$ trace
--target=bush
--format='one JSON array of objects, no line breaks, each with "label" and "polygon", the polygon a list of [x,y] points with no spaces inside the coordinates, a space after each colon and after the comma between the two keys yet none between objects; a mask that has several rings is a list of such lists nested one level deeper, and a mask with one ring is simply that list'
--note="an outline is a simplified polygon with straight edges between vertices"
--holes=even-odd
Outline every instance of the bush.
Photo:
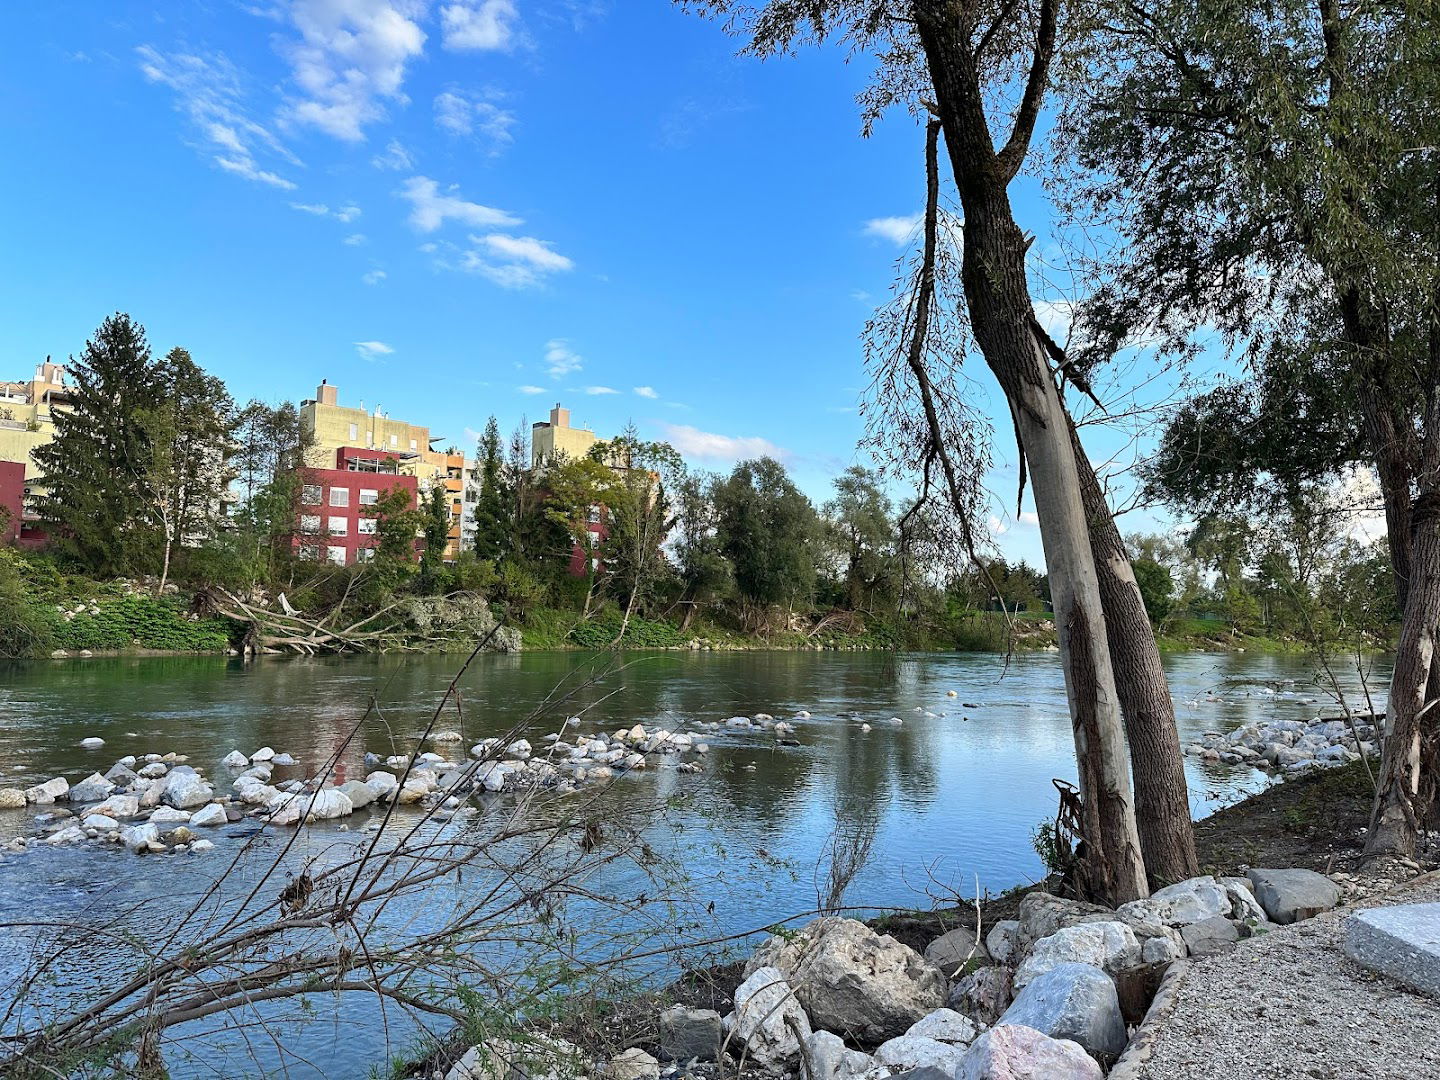
[{"label": "bush", "polygon": [[54,647],[53,625],[55,620],[36,600],[25,584],[10,552],[0,552],[0,658],[12,659],[34,657],[47,655]]},{"label": "bush", "polygon": [[128,596],[102,602],[87,610],[56,622],[54,636],[56,646],[70,650],[121,650],[133,647],[173,651],[213,652],[226,650],[230,639],[230,623],[220,618],[192,619],[177,599],[140,596]]},{"label": "bush", "polygon": [[[674,626],[668,623],[632,617],[626,626],[621,643],[626,648],[668,648],[682,646],[687,638]],[[581,647],[589,649],[605,649],[613,646],[620,635],[622,616],[615,612],[607,612],[600,616],[576,626],[569,632],[570,640]]]}]

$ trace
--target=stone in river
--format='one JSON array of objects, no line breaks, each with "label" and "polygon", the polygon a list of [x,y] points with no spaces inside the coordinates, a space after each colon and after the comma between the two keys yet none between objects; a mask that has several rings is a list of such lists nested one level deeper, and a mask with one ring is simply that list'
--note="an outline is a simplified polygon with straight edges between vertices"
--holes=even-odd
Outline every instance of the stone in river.
[{"label": "stone in river", "polygon": [[90,810],[90,814],[103,814],[118,818],[135,817],[139,812],[139,805],[140,801],[135,795],[121,794],[111,796]]},{"label": "stone in river", "polygon": [[56,799],[65,795],[69,790],[69,782],[62,777],[56,777],[25,790],[25,796],[28,802],[35,805],[48,805],[54,803]]},{"label": "stone in river", "polygon": [[183,765],[174,769],[166,779],[165,788],[162,801],[169,805],[178,809],[188,809],[204,805],[214,797],[214,789],[196,773]]},{"label": "stone in river", "polygon": [[88,737],[81,740],[80,747],[87,749],[98,749],[104,746],[105,742],[102,738],[96,737]]},{"label": "stone in river", "polygon": [[119,824],[114,818],[104,814],[96,813],[89,813],[81,822],[82,826],[88,829],[95,829],[102,832],[108,832],[119,829]]},{"label": "stone in river", "polygon": [[158,825],[183,824],[189,822],[192,816],[189,812],[167,806],[161,806],[152,813],[149,819],[151,823]]},{"label": "stone in river", "polygon": [[1360,964],[1433,997],[1440,997],[1440,903],[1389,906],[1358,911],[1346,920],[1345,953]]},{"label": "stone in river", "polygon": [[137,775],[142,778],[153,779],[162,777],[169,771],[169,767],[163,762],[155,761],[147,764],[137,771]]},{"label": "stone in river", "polygon": [[71,802],[98,802],[108,797],[111,793],[114,786],[111,781],[97,773],[92,774],[69,789],[68,796]]},{"label": "stone in river", "polygon": [[250,764],[249,759],[242,753],[237,750],[233,750],[222,760],[222,764],[229,768],[244,769]]},{"label": "stone in river", "polygon": [[137,854],[150,850],[150,844],[158,842],[159,832],[158,826],[148,823],[124,827],[120,833],[121,839],[129,851]]},{"label": "stone in river", "polygon": [[265,746],[253,753],[249,758],[252,763],[271,761],[276,756],[276,752],[270,746]]},{"label": "stone in river", "polygon": [[292,766],[298,763],[294,757],[288,753],[281,753],[275,755],[271,760],[271,764],[278,766]]},{"label": "stone in river", "polygon": [[214,843],[206,839],[200,839],[195,841],[190,845],[189,850],[194,853],[203,853],[213,850],[215,846]]},{"label": "stone in river", "polygon": [[352,779],[339,787],[339,790],[349,798],[354,809],[360,809],[375,801],[377,797],[375,790],[366,782]]},{"label": "stone in river", "polygon": [[0,788],[0,809],[22,809],[26,804],[25,792],[18,788]]},{"label": "stone in river", "polygon": [[194,827],[207,827],[227,824],[228,818],[224,807],[217,803],[210,803],[194,813],[190,819],[189,824]]},{"label": "stone in river", "polygon": [[1256,899],[1274,923],[1288,924],[1306,919],[1335,907],[1339,900],[1339,889],[1329,878],[1308,869],[1250,869],[1247,875],[1254,886]]}]

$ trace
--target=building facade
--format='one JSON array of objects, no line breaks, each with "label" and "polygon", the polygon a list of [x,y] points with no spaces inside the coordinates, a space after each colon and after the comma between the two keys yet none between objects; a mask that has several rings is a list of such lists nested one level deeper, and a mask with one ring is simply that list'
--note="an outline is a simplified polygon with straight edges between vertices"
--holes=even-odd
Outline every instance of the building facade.
[{"label": "building facade", "polygon": [[535,422],[532,426],[531,439],[532,466],[538,468],[557,460],[576,460],[584,457],[599,440],[592,430],[572,427],[570,423],[570,410],[562,407],[558,402],[550,411],[548,421]]},{"label": "building facade", "polygon": [[465,455],[454,450],[435,451],[430,444],[440,441],[427,427],[394,419],[377,407],[374,412],[338,404],[338,387],[322,380],[314,399],[301,402],[301,425],[308,443],[306,460],[309,467],[328,470],[341,449],[367,449],[394,455],[398,473],[416,478],[421,499],[434,487],[442,487],[447,493],[451,519],[445,559],[452,562],[461,550],[465,505],[464,478],[466,467]]},{"label": "building facade", "polygon": [[[43,479],[34,461],[34,451],[54,439],[54,414],[70,409],[71,393],[65,368],[48,359],[35,367],[34,377],[25,381],[0,383],[0,466],[13,466],[5,470],[3,504],[11,510],[12,539],[23,546],[42,547],[48,538],[39,526],[37,517],[29,508],[29,496],[43,489]],[[18,511],[9,504],[15,496],[15,466],[20,470]]]},{"label": "building facade", "polygon": [[367,561],[373,556],[376,522],[371,510],[382,494],[397,486],[408,493],[407,510],[417,508],[419,482],[415,476],[400,472],[400,455],[372,448],[342,447],[335,451],[330,468],[303,467],[296,549],[301,558],[328,561],[342,567]]}]

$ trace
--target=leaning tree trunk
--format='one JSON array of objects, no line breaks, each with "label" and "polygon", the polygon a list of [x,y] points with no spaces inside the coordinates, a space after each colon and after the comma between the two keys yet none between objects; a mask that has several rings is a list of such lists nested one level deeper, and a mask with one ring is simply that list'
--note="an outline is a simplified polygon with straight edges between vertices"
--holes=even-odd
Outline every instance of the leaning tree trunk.
[{"label": "leaning tree trunk", "polygon": [[1021,449],[1022,467],[1028,466],[1051,588],[1079,771],[1084,851],[1080,869],[1083,886],[1097,899],[1113,905],[1148,895],[1136,826],[1122,724],[1095,561],[1092,553],[1068,416],[1038,336],[1026,273],[1027,241],[1014,219],[1007,189],[1027,148],[1053,49],[1056,16],[1053,0],[1043,0],[1035,61],[1015,129],[1003,152],[996,154],[986,119],[979,62],[968,46],[960,5],[950,0],[917,0],[913,10],[936,95],[936,107],[964,212],[962,280],[974,338],[1009,402]]},{"label": "leaning tree trunk", "polygon": [[1129,747],[1139,839],[1148,878],[1155,887],[1192,878],[1199,874],[1187,785],[1172,698],[1153,631],[1125,546],[1098,480],[1072,426],[1072,438],[1104,611],[1111,664],[1114,674]]}]

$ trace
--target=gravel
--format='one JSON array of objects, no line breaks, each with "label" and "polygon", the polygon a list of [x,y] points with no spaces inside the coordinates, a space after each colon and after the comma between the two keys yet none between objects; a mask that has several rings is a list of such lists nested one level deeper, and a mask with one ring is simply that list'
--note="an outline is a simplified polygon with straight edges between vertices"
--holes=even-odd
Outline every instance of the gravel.
[{"label": "gravel", "polygon": [[[1440,1076],[1440,1000],[1425,997],[1360,967],[1342,952],[1346,909],[1342,908],[1244,942],[1222,953],[1194,961],[1178,990],[1174,1007],[1157,1032],[1152,1055],[1135,1073],[1142,1080],[1311,1080],[1389,1080]],[[1440,901],[1440,878],[1431,873],[1385,895],[1364,901],[1363,907]]]}]

